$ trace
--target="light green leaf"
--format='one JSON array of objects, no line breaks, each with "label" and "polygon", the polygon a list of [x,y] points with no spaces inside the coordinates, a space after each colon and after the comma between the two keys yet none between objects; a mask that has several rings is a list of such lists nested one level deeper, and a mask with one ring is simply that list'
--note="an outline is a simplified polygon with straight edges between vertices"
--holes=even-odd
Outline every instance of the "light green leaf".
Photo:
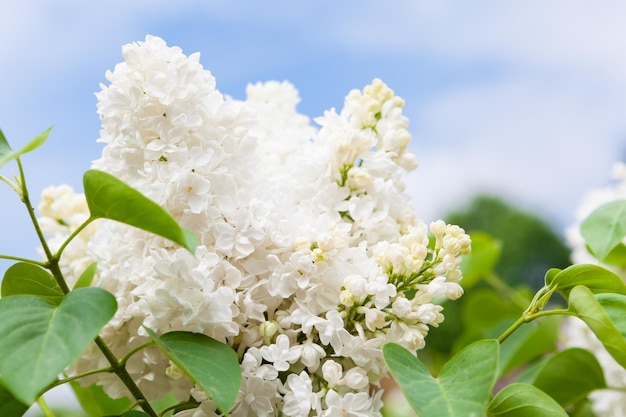
[{"label": "light green leaf", "polygon": [[477,415],[484,415],[496,379],[499,348],[498,342],[494,340],[481,340],[470,345],[462,350],[442,367],[439,378],[433,378],[421,361],[401,346],[393,343],[383,344],[383,356],[394,378],[404,393],[410,404],[421,417],[453,417]]},{"label": "light green leaf", "polygon": [[40,297],[46,299],[56,305],[59,305],[63,299],[64,294],[53,276],[45,270],[35,265],[27,263],[21,262],[13,265],[6,271],[2,281],[1,294],[2,298],[14,295],[31,295]]},{"label": "light green leaf", "polygon": [[29,142],[23,147],[17,151],[13,151],[10,147],[1,130],[0,133],[0,169],[8,162],[13,159],[15,159],[24,154],[30,152],[34,150],[43,144],[47,139],[51,132],[52,126],[45,131],[40,134]]},{"label": "light green leaf", "polygon": [[626,200],[617,200],[604,204],[591,213],[583,222],[580,229],[582,235],[586,242],[589,249],[600,261],[604,261],[611,252],[622,240],[626,235]]},{"label": "light green leaf", "polygon": [[181,370],[210,395],[212,399],[223,414],[227,414],[233,405],[238,393],[241,382],[241,371],[237,355],[232,348],[203,334],[179,331],[167,333],[159,337],[151,330],[146,328],[150,336],[159,347]]},{"label": "light green leaf", "polygon": [[98,417],[112,415],[119,415],[131,405],[132,401],[128,398],[112,399],[106,394],[101,386],[97,385],[93,385],[86,387],[82,387],[80,383],[76,381],[71,381],[70,384],[73,391],[84,412],[85,412],[91,417]]},{"label": "light green leaf", "polygon": [[29,407],[23,404],[16,399],[7,389],[0,385],[0,416],[5,417],[20,417],[25,414]]},{"label": "light green leaf", "polygon": [[467,290],[475,285],[484,277],[492,273],[500,257],[502,245],[501,242],[485,232],[474,232],[471,234],[472,244],[472,250],[470,254],[463,257],[461,268],[463,272],[463,279],[461,283],[464,289]]},{"label": "light green leaf", "polygon": [[604,294],[596,294],[595,297],[604,310],[615,325],[622,336],[626,338],[626,296],[619,294],[611,294],[608,293]]},{"label": "light green leaf", "polygon": [[95,262],[90,264],[81,275],[74,285],[74,289],[86,287],[90,286],[97,270],[97,263]]},{"label": "light green leaf", "polygon": [[606,384],[602,368],[593,354],[583,348],[571,348],[559,352],[546,361],[532,384],[549,395],[562,406],[573,404],[583,399],[593,390],[605,388]]},{"label": "light green leaf", "polygon": [[87,170],[84,175],[83,180],[86,199],[92,218],[104,218],[121,222],[158,235],[178,244],[193,253],[198,245],[198,241],[194,233],[179,226],[175,219],[159,205],[112,175],[102,171],[94,170]]},{"label": "light green leaf", "polygon": [[588,288],[584,286],[577,286],[572,289],[569,297],[570,309],[572,311],[585,322],[603,344],[607,350],[622,367],[626,367],[626,340],[619,330],[613,322],[607,312]]},{"label": "light green leaf", "polygon": [[32,404],[43,389],[56,380],[57,376],[81,354],[115,313],[116,303],[114,296],[100,288],[82,288],[69,293],[58,306],[42,298],[28,295],[18,295],[0,299],[0,381],[17,399],[26,404]]},{"label": "light green leaf", "polygon": [[546,285],[557,290],[567,298],[571,289],[578,285],[584,285],[590,289],[592,293],[616,293],[626,295],[626,285],[619,276],[608,270],[597,265],[587,264],[575,264],[556,274],[550,275],[546,275]]},{"label": "light green leaf", "polygon": [[626,245],[620,242],[613,248],[610,252],[602,261],[603,264],[611,265],[613,266],[622,267],[626,266]]},{"label": "light green leaf", "polygon": [[564,409],[553,399],[548,395],[537,388],[531,385],[520,383],[514,383],[502,389],[490,403],[488,413],[488,417],[569,417]]}]

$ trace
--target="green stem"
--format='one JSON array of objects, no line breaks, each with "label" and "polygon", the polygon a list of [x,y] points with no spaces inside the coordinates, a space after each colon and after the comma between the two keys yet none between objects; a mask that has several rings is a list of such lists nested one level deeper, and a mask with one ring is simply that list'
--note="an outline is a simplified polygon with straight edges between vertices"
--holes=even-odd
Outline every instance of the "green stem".
[{"label": "green stem", "polygon": [[149,403],[142,392],[132,379],[125,367],[110,349],[108,346],[99,335],[95,340],[96,345],[97,345],[111,365],[113,371],[127,388],[133,397],[137,400],[137,404],[149,415],[152,417],[158,417],[158,415]]},{"label": "green stem", "polygon": [[513,333],[520,327],[524,324],[528,323],[536,319],[543,317],[557,315],[569,315],[576,316],[576,314],[568,310],[564,309],[557,309],[553,310],[543,311],[538,311],[532,314],[526,312],[521,315],[513,324],[500,335],[497,340],[501,344]]},{"label": "green stem", "polygon": [[128,360],[136,353],[150,346],[156,345],[154,341],[150,341],[136,347],[127,353],[119,362],[121,366],[125,366]]},{"label": "green stem", "polygon": [[193,401],[189,400],[191,401],[182,402],[177,404],[175,404],[164,409],[160,412],[158,416],[161,417],[165,416],[165,414],[169,412],[174,410],[179,411],[197,408],[198,407],[200,403],[196,402],[198,401]]},{"label": "green stem", "polygon": [[48,264],[44,262],[32,260],[30,259],[14,256],[6,255],[0,255],[0,259],[12,260],[27,263],[36,265],[45,268],[49,267],[48,266]]},{"label": "green stem", "polygon": [[96,369],[96,370],[89,371],[69,377],[64,378],[56,381],[51,384],[47,387],[45,391],[50,390],[60,385],[70,382],[92,375],[100,373],[110,373],[113,371],[111,367],[110,367]]},{"label": "green stem", "polygon": [[90,217],[75,230],[71,233],[69,237],[65,240],[54,256],[54,259],[60,259],[61,255],[64,250],[74,238],[92,222],[97,219],[93,217]]},{"label": "green stem", "polygon": [[26,184],[26,180],[20,158],[16,158],[16,159],[19,168],[21,187],[22,187],[21,194],[22,201],[25,205],[40,242],[43,250],[49,262],[48,267],[51,271],[63,293],[66,294],[70,291],[68,286],[60,270],[58,263],[58,259],[55,259],[49,247],[37,220],[34,209],[30,201],[28,190]]},{"label": "green stem", "polygon": [[522,315],[507,329],[497,338],[498,342],[501,344],[512,334],[520,327],[527,322],[524,315]]},{"label": "green stem", "polygon": [[48,405],[45,400],[43,396],[41,396],[37,399],[37,403],[45,417],[55,417],[53,412]]}]

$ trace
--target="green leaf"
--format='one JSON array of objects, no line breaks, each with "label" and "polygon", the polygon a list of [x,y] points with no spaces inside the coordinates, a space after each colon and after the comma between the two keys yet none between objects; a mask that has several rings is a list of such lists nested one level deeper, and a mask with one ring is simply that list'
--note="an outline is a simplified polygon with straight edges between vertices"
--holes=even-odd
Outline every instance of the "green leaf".
[{"label": "green leaf", "polygon": [[121,415],[120,417],[149,417],[149,415],[143,412],[135,410],[131,411],[129,411]]},{"label": "green leaf", "polygon": [[592,293],[616,293],[626,295],[626,285],[619,276],[608,270],[597,265],[585,264],[577,264],[569,267],[554,275],[546,275],[546,285],[557,290],[567,298],[571,290],[578,285],[583,285],[589,288]]},{"label": "green leaf", "polygon": [[0,169],[8,162],[13,159],[15,159],[24,154],[30,152],[34,150],[43,144],[47,139],[51,132],[52,126],[45,131],[40,134],[29,142],[23,147],[17,151],[13,151],[9,145],[3,133],[0,130]]},{"label": "green leaf", "polygon": [[549,288],[550,284],[549,283],[553,282],[554,279],[562,270],[558,268],[551,268],[546,272],[545,277],[545,283]]},{"label": "green leaf", "polygon": [[151,330],[146,328],[151,338],[168,357],[176,365],[197,384],[209,394],[221,412],[227,414],[233,405],[238,393],[241,382],[241,371],[237,355],[231,347],[202,334],[189,332],[177,331],[158,336]]},{"label": "green leaf", "polygon": [[603,308],[620,333],[626,338],[626,296],[619,294],[608,294],[596,294],[595,298]]},{"label": "green leaf", "polygon": [[607,312],[589,289],[584,286],[577,286],[572,289],[569,299],[571,311],[575,312],[577,316],[583,320],[603,344],[606,349],[622,367],[626,367],[626,340],[619,330],[613,322]]},{"label": "green leaf", "polygon": [[78,381],[71,381],[70,384],[73,391],[84,412],[85,412],[91,417],[99,417],[107,415],[119,415],[130,406],[132,402],[129,398],[112,399],[106,394],[101,386],[97,385],[93,385],[86,387],[82,387]]},{"label": "green leaf", "polygon": [[2,281],[1,294],[2,298],[14,295],[31,295],[46,299],[56,305],[59,305],[63,299],[64,294],[53,276],[45,270],[35,265],[27,263],[21,262],[13,265],[6,271]]},{"label": "green leaf", "polygon": [[496,379],[499,347],[498,341],[493,340],[481,340],[470,345],[461,351],[442,367],[439,377],[434,379],[421,361],[408,351],[399,345],[392,343],[383,344],[383,356],[394,378],[404,393],[410,404],[421,417],[451,417],[477,415],[484,415]]},{"label": "green leaf", "polygon": [[571,348],[559,352],[550,358],[542,367],[532,384],[549,395],[562,406],[573,404],[585,398],[593,390],[605,388],[606,384],[602,368],[592,353],[584,349],[578,348]]},{"label": "green leaf", "polygon": [[5,417],[20,417],[24,415],[29,407],[23,404],[14,397],[7,389],[0,385],[0,416]]},{"label": "green leaf", "polygon": [[198,245],[198,241],[194,233],[179,226],[175,219],[159,205],[112,175],[102,171],[94,170],[87,170],[83,178],[85,195],[92,218],[104,218],[121,222],[158,235],[178,244],[193,253]]},{"label": "green leaf", "polygon": [[86,287],[90,286],[97,270],[97,263],[95,262],[90,264],[81,275],[74,285],[74,289]]},{"label": "green leaf", "polygon": [[610,253],[622,240],[626,235],[626,200],[617,200],[604,204],[591,213],[582,223],[580,229],[582,235],[586,242],[589,249],[600,261],[604,261]]},{"label": "green leaf", "polygon": [[26,404],[32,404],[44,388],[57,379],[58,375],[82,353],[114,314],[117,306],[114,296],[100,288],[82,288],[71,292],[66,296],[59,306],[39,297],[27,295],[18,295],[0,299],[0,381],[17,399]]},{"label": "green leaf", "polygon": [[474,232],[471,234],[472,244],[472,250],[470,254],[463,257],[461,267],[463,274],[462,286],[466,290],[472,287],[480,281],[484,277],[492,273],[500,257],[502,247],[501,242],[485,232]]},{"label": "green leaf", "polygon": [[626,266],[626,245],[620,242],[610,252],[602,261],[605,264],[614,266],[618,267],[622,267]]},{"label": "green leaf", "polygon": [[[502,343],[500,353],[500,371],[503,376],[510,371],[533,360],[544,354],[555,350],[557,344],[558,330],[563,317],[557,316],[553,316],[544,318],[539,322],[533,322],[526,324],[518,329]],[[501,334],[511,323],[504,323],[494,334]]]},{"label": "green leaf", "polygon": [[563,409],[557,402],[548,395],[537,388],[531,385],[519,383],[514,383],[501,390],[490,403],[488,411],[488,416],[493,417],[497,416],[502,417],[568,417],[567,413]]}]

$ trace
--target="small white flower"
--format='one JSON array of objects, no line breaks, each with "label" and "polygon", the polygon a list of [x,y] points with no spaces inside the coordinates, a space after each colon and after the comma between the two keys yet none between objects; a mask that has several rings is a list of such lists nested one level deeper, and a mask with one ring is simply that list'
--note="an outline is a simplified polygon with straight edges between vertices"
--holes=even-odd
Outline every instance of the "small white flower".
[{"label": "small white flower", "polygon": [[275,344],[267,346],[263,346],[260,348],[260,352],[264,359],[273,364],[275,369],[279,371],[287,371],[290,365],[289,364],[297,361],[301,355],[301,346],[290,347],[289,337],[283,334],[277,337]]}]

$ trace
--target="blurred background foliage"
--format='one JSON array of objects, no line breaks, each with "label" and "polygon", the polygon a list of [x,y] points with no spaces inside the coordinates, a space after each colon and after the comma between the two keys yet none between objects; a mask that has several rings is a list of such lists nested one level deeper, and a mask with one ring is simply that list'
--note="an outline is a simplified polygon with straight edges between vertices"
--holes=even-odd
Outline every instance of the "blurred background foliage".
[{"label": "blurred background foliage", "polygon": [[[426,347],[418,352],[418,356],[434,376],[438,375],[442,366],[464,347],[475,341],[486,338],[496,338],[518,318],[528,306],[535,292],[544,285],[545,273],[552,268],[563,269],[570,265],[569,252],[563,237],[556,232],[547,220],[533,213],[521,210],[503,198],[492,195],[480,194],[474,197],[464,206],[449,213],[443,218],[447,223],[460,225],[472,238],[472,253],[463,260],[462,266],[464,277],[461,283],[466,293],[456,301],[443,300],[445,321],[436,328],[431,328],[426,339]],[[533,364],[538,365],[551,353],[556,353],[561,317],[549,317],[523,326],[502,344],[499,367],[502,383],[532,378]],[[384,415],[388,417],[415,417],[415,413],[394,388],[394,383],[390,381],[385,398]]]}]

